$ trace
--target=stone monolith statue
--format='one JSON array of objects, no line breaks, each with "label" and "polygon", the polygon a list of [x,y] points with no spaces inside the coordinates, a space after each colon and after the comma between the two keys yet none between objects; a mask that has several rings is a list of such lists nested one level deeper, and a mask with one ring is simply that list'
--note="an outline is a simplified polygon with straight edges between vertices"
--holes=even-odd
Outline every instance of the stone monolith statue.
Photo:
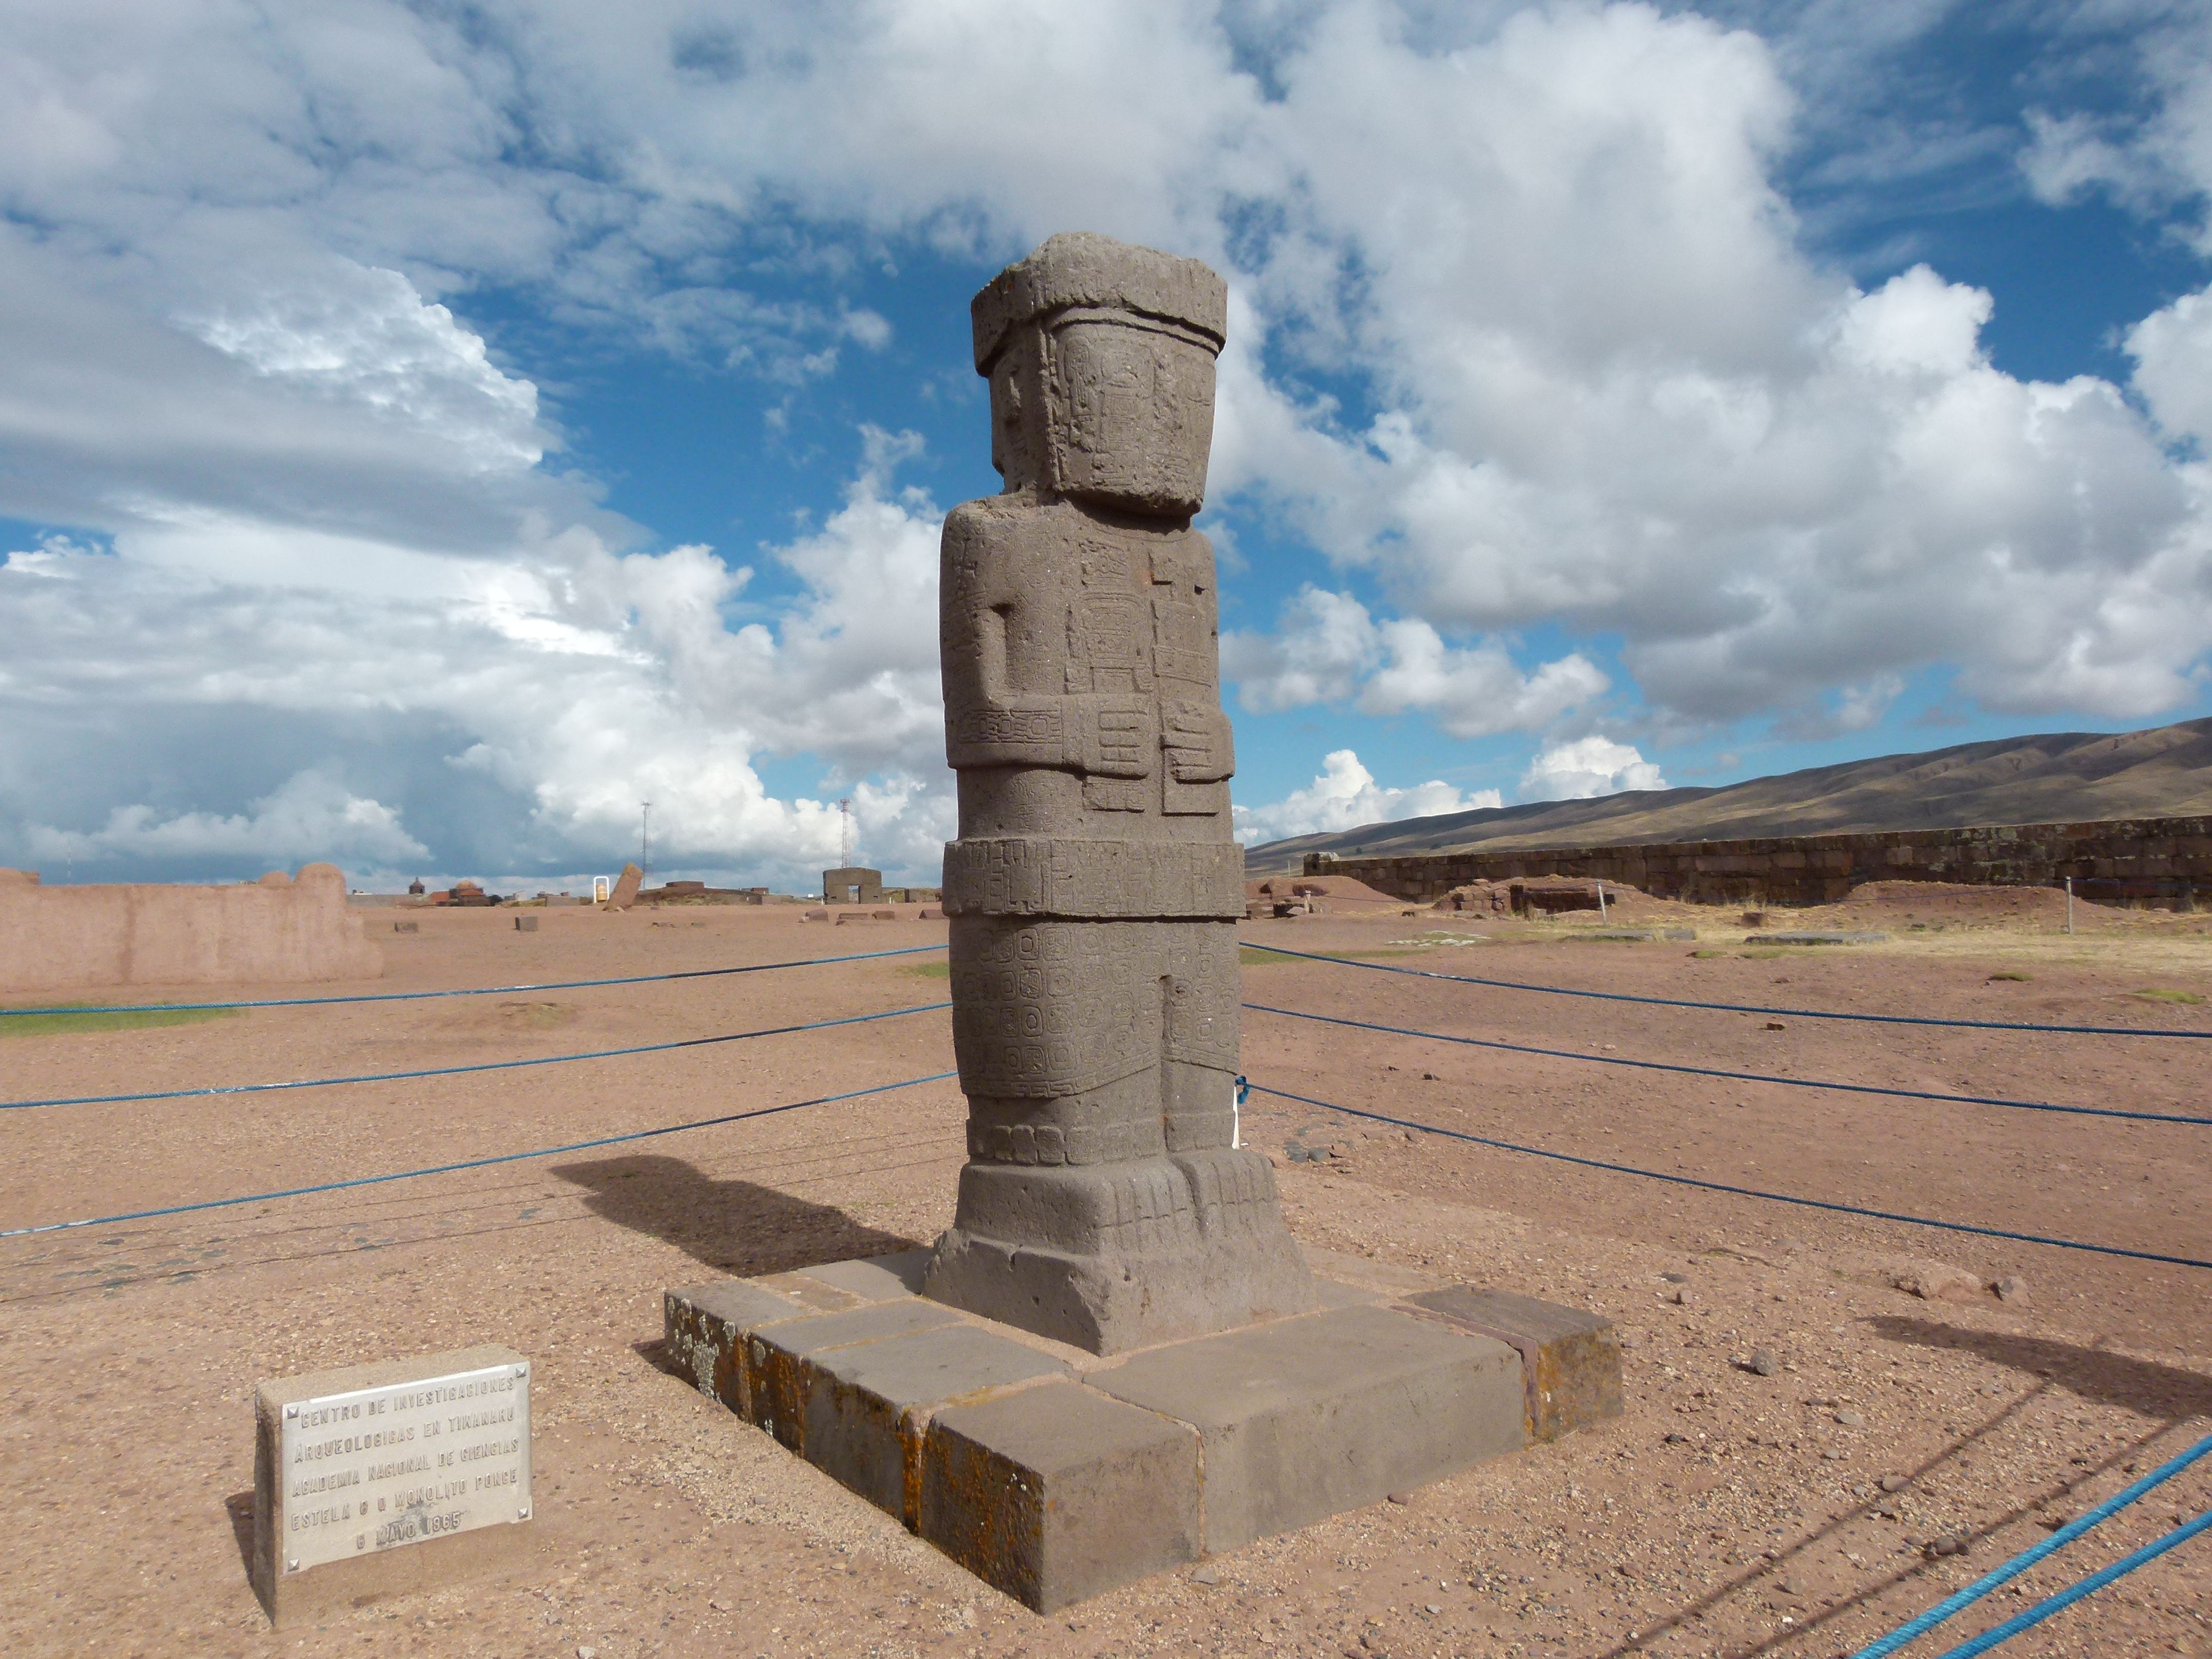
[{"label": "stone monolith statue", "polygon": [[1058,235],[994,279],[972,302],[976,366],[990,382],[994,456],[1006,493],[954,508],[943,531],[940,629],[949,760],[958,774],[959,836],[945,864],[957,1061],[970,1115],[956,1215],[927,1268],[933,1298],[1103,1354],[1316,1307],[1311,1276],[1285,1227],[1269,1161],[1235,1144],[1243,861],[1231,824],[1231,732],[1219,701],[1214,558],[1190,520],[1203,498],[1227,295],[1205,264],[1088,234]]}]

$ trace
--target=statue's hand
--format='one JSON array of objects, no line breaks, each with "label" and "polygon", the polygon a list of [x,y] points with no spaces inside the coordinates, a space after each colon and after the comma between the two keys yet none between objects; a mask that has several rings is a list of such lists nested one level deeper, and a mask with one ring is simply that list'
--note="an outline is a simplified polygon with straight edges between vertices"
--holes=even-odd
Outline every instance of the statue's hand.
[{"label": "statue's hand", "polygon": [[1068,698],[1081,751],[1069,755],[1080,771],[1089,775],[1140,779],[1151,776],[1158,744],[1154,714],[1148,700],[1133,696],[1085,695]]},{"label": "statue's hand", "polygon": [[1218,708],[1196,700],[1171,699],[1164,703],[1162,742],[1173,779],[1186,783],[1217,782],[1229,778],[1234,772],[1233,735],[1226,715]]}]

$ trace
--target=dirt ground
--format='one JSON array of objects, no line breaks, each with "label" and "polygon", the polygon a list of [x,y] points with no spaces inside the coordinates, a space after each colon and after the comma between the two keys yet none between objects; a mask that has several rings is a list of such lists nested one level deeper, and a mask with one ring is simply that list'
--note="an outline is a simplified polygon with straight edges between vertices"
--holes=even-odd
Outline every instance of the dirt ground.
[{"label": "dirt ground", "polygon": [[[1826,1656],[1848,1653],[2212,1431],[2212,1303],[2204,1271],[1871,1220],[1557,1163],[1254,1096],[1244,1133],[1274,1153],[1293,1230],[1389,1283],[1463,1279],[1601,1310],[1628,1346],[1625,1419],[1042,1619],[1000,1597],[660,1367],[663,1287],[884,1251],[932,1239],[951,1218],[963,1106],[945,1081],[638,1142],[401,1182],[0,1242],[0,1516],[13,1542],[0,1581],[0,1651],[13,1655],[952,1656],[1207,1655]],[[1255,1084],[1441,1127],[1667,1174],[2194,1259],[2212,1258],[2207,1128],[1737,1082],[1595,1062],[1625,1060],[2205,1116],[2212,1043],[1878,1025],[1585,1000],[1251,954],[1244,975],[1251,1003],[1561,1051],[1525,1055],[1249,1012],[1243,1052]],[[0,1229],[290,1188],[672,1125],[951,1070],[941,1011],[837,1029],[571,1064],[295,1091],[11,1111],[0,1120]],[[1735,914],[1656,904],[1613,922],[1695,926],[1697,941],[1597,941],[1595,917],[1528,925],[1417,915],[1251,921],[1246,939],[1462,975],[1784,1008],[2180,1029],[2211,1026],[2212,918],[1990,915],[1922,893],[1910,922],[1879,899],[1774,925],[1883,927],[1890,944],[1811,949],[1753,944]],[[509,1576],[361,1607],[303,1630],[271,1633],[246,1583],[255,1382],[330,1366],[495,1340],[533,1357],[537,1538]],[[943,1000],[942,958],[924,956],[647,985],[247,1013],[197,1024],[0,1037],[0,1097],[39,1098],[431,1067],[696,1037]],[[909,908],[891,924],[804,926],[792,909],[550,910],[525,934],[501,912],[369,915],[393,991],[659,972],[942,941]],[[2212,1654],[2212,1545],[2200,1539],[2001,1650],[2020,1655]],[[2204,1510],[2212,1492],[2209,1459],[1917,1646],[1930,1655]],[[1985,1283],[2016,1275],[2027,1299],[1924,1300],[1892,1285],[1932,1260]],[[1736,1364],[1763,1346],[1778,1363],[1770,1376]]]}]

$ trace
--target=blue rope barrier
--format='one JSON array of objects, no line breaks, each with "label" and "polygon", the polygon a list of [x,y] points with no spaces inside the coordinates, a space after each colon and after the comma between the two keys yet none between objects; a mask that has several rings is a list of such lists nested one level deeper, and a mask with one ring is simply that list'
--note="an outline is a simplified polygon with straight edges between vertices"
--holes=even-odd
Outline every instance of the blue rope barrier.
[{"label": "blue rope barrier", "polygon": [[951,1008],[948,1001],[787,1026],[596,1051],[389,1073],[78,1097],[60,1097],[0,1102],[0,1110],[249,1094],[354,1084],[413,1079],[534,1066],[702,1047],[863,1023]]},{"label": "blue rope barrier", "polygon": [[605,1136],[569,1144],[226,1199],[212,1200],[100,1217],[0,1230],[0,1239],[114,1224],[386,1183],[434,1175],[466,1170],[593,1149],[760,1118],[804,1108],[876,1095],[953,1079],[957,1073],[947,1073],[654,1128]]},{"label": "blue rope barrier", "polygon": [[2212,1436],[2209,1436],[2186,1452],[2176,1456],[2042,1540],[1885,1636],[1861,1649],[1851,1659],[1883,1659],[2016,1577],[2212,1452]]},{"label": "blue rope barrier", "polygon": [[1774,1193],[1538,1148],[1319,1100],[1247,1081],[1247,1092],[1264,1093],[1318,1109],[1502,1150],[1615,1173],[1651,1178],[1673,1184],[1802,1206],[1947,1231],[2199,1269],[2212,1269],[2212,1261],[2175,1256],[1889,1212],[1832,1201]]},{"label": "blue rope barrier", "polygon": [[895,957],[945,950],[945,943],[817,958],[805,958],[757,964],[597,979],[401,993],[364,994],[319,997],[185,1004],[123,1005],[85,1005],[0,1008],[0,1018],[54,1015],[217,1011],[400,1001],[564,990],[724,976]]},{"label": "blue rope barrier", "polygon": [[2207,1510],[2194,1520],[1994,1627],[1948,1650],[1938,1659],[1971,1659],[2039,1623],[2091,1594],[2212,1528],[2212,1510]]},{"label": "blue rope barrier", "polygon": [[1243,946],[1283,956],[1353,968],[1496,988],[1639,1005],[1863,1023],[2034,1033],[2212,1039],[2212,1030],[2174,1028],[2082,1025],[2008,1022],[1905,1016],[1705,1001],[1598,991],[1449,974],[1296,951],[1241,939]]},{"label": "blue rope barrier", "polygon": [[1242,1006],[1250,1011],[1427,1040],[1544,1057],[1565,1059],[1720,1079],[1953,1103],[1964,1103],[2056,1113],[2212,1127],[2212,1117],[2069,1105],[1997,1097],[1989,1097],[1826,1080],[1790,1078],[1610,1055],[1587,1054],[1392,1026],[1247,1002]]}]

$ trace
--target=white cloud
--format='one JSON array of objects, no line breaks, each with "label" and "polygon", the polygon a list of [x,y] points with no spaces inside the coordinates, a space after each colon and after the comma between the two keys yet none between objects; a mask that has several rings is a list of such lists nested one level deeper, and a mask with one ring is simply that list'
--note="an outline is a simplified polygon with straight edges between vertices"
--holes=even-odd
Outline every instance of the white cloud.
[{"label": "white cloud", "polygon": [[1984,365],[1978,337],[1992,314],[1992,300],[1985,291],[1948,283],[1923,264],[1892,278],[1882,289],[1856,299],[1837,319],[1835,349],[1844,361],[1883,374],[1953,378]]},{"label": "white cloud", "polygon": [[[1620,660],[1662,722],[1874,718],[1890,684],[1934,663],[1988,708],[2150,717],[2197,693],[2212,623],[2212,510],[2203,470],[2163,446],[2205,429],[2202,295],[2160,310],[2128,337],[2154,427],[2107,381],[2026,382],[1995,368],[1980,343],[1996,296],[1918,267],[1864,293],[1810,252],[1778,179],[1802,131],[1799,92],[1756,34],[1641,4],[1487,5],[1437,15],[1377,0],[1251,9],[1166,0],[1094,8],[884,0],[829,9],[558,1],[459,19],[394,0],[305,0],[279,8],[91,0],[7,7],[0,67],[1,512],[76,533],[0,569],[3,817],[21,824],[56,764],[151,773],[155,714],[185,723],[207,769],[273,744],[287,757],[171,816],[218,818],[353,744],[365,721],[405,738],[365,799],[400,801],[417,837],[488,836],[483,864],[619,851],[647,793],[678,856],[806,866],[835,848],[834,792],[854,791],[876,860],[925,871],[950,811],[935,725],[933,501],[892,483],[900,443],[880,436],[839,510],[789,544],[741,554],[786,585],[699,546],[662,550],[547,465],[560,438],[532,381],[486,347],[475,297],[806,389],[846,350],[887,350],[894,331],[845,279],[909,254],[989,260],[1081,222],[1210,258],[1232,274],[1235,337],[1223,365],[1216,491],[1299,528],[1378,605],[1318,585],[1291,599],[1276,633],[1224,639],[1246,708],[1340,703],[1468,735],[1547,728],[1615,689],[1583,652],[1522,666],[1513,641],[1539,624],[1620,640]],[[2212,79],[2190,10],[2141,37],[2156,112],[2132,128],[2051,114],[2029,162],[2053,199],[2102,182],[2171,204],[2212,184]],[[1910,36],[1935,8],[1793,11],[1795,35]],[[763,769],[805,750],[828,775],[771,791]],[[116,803],[87,794],[75,823],[99,824]]]},{"label": "white cloud", "polygon": [[1644,760],[1636,748],[1596,735],[1546,746],[1533,760],[1520,781],[1522,799],[1534,801],[1587,799],[1632,790],[1660,790],[1668,787],[1656,764]]},{"label": "white cloud", "polygon": [[[1838,686],[1947,662],[1992,707],[2145,714],[2184,698],[2212,621],[2200,572],[2203,511],[2117,388],[2100,380],[2026,383],[1991,368],[1978,344],[1991,296],[1917,268],[1867,294],[1820,270],[1799,251],[1769,176],[1790,103],[1755,40],[1630,8],[1521,14],[1492,42],[1429,60],[1396,40],[1339,38],[1328,73],[1293,80],[1298,131],[1330,135],[1311,198],[1312,228],[1358,251],[1363,298],[1349,357],[1375,373],[1396,405],[1352,433],[1231,364],[1231,480],[1279,499],[1334,558],[1370,570],[1403,611],[1442,631],[1510,629],[1542,619],[1623,636],[1623,661],[1662,713],[1711,721],[1791,708]],[[1267,269],[1255,290],[1281,315],[1307,299]],[[2199,643],[2160,617],[2188,616]]]},{"label": "white cloud", "polygon": [[473,471],[527,470],[543,459],[549,440],[539,426],[536,386],[506,375],[489,362],[483,340],[458,324],[446,306],[425,303],[404,275],[342,264],[325,271],[322,286],[306,291],[265,293],[208,315],[181,317],[183,325],[206,343],[264,376],[364,408],[399,424],[435,434]]},{"label": "white cloud", "polygon": [[2159,215],[2179,204],[2193,204],[2199,213],[2193,236],[2200,252],[2212,252],[2212,218],[2203,210],[2212,189],[2212,15],[2200,0],[2168,3],[2110,4],[2082,9],[2084,22],[2133,25],[2115,39],[2098,44],[2106,75],[2094,83],[2093,108],[2068,112],[2032,108],[2026,116],[2032,139],[2019,158],[2030,187],[2045,202],[2063,205],[2100,189],[2136,214]]},{"label": "white cloud", "polygon": [[2162,430],[2176,443],[2193,439],[2204,454],[2212,454],[2212,287],[2181,297],[2139,322],[2125,337],[2125,348],[2137,363],[2132,383],[2145,400]]},{"label": "white cloud", "polygon": [[313,771],[301,771],[265,797],[251,802],[250,813],[226,816],[190,811],[164,817],[144,804],[114,808],[102,829],[87,833],[30,824],[23,839],[33,860],[93,863],[118,857],[178,860],[247,860],[277,866],[319,860],[381,867],[426,859],[428,850],[404,830],[397,811],[374,799],[352,794],[338,780]]},{"label": "white cloud", "polygon": [[[112,555],[56,541],[0,565],[0,627],[22,643],[0,673],[0,701],[21,725],[31,712],[64,710],[107,727],[111,770],[155,770],[175,737],[148,723],[182,720],[200,733],[275,717],[307,732],[338,733],[371,720],[434,734],[411,800],[449,793],[459,779],[497,801],[491,822],[470,825],[459,861],[483,869],[591,866],[629,855],[642,799],[654,801],[655,845],[669,862],[798,878],[836,858],[840,827],[833,799],[772,795],[757,770],[762,757],[808,751],[831,767],[831,793],[850,793],[865,851],[887,866],[927,878],[951,830],[935,646],[937,508],[919,492],[892,490],[888,470],[915,449],[911,440],[876,433],[844,507],[812,535],[766,552],[798,580],[799,596],[768,621],[743,617],[750,568],[725,565],[702,546],[620,554],[581,528],[514,547],[507,559],[454,559],[416,548],[213,516],[119,532]],[[281,830],[308,856],[338,856],[316,834],[381,863],[398,863],[398,841],[377,841],[355,819],[301,813],[288,785],[247,817],[118,808],[103,830],[76,832],[86,848],[172,860],[253,849]],[[38,812],[27,751],[21,776],[0,765],[0,796],[19,817],[18,845],[69,849]]]},{"label": "white cloud", "polygon": [[1503,800],[1495,789],[1466,793],[1438,780],[1405,788],[1379,787],[1352,749],[1328,752],[1322,771],[1309,787],[1293,791],[1281,801],[1256,808],[1234,807],[1237,837],[1249,846],[1295,836],[1346,830],[1405,818],[1497,807]]},{"label": "white cloud", "polygon": [[1541,726],[1607,690],[1607,678],[1578,653],[1545,664],[1524,675],[1504,649],[1495,643],[1452,647],[1426,622],[1405,617],[1376,623],[1364,605],[1349,595],[1307,586],[1285,604],[1279,630],[1269,636],[1229,632],[1221,638],[1224,678],[1236,684],[1241,705],[1255,713],[1273,712],[1316,703],[1351,703],[1364,713],[1389,716],[1415,710],[1430,714],[1451,736],[1467,738]]},{"label": "white cloud", "polygon": [[1365,606],[1350,596],[1308,586],[1284,604],[1279,630],[1271,637],[1224,630],[1220,641],[1223,678],[1237,685],[1239,702],[1252,713],[1272,713],[1318,703],[1349,702],[1375,667],[1380,653],[1380,635]]},{"label": "white cloud", "polygon": [[1775,726],[1781,736],[1800,741],[1819,741],[1869,729],[1878,724],[1905,688],[1904,678],[1893,674],[1880,674],[1862,684],[1841,687],[1831,702],[1783,712]]}]

